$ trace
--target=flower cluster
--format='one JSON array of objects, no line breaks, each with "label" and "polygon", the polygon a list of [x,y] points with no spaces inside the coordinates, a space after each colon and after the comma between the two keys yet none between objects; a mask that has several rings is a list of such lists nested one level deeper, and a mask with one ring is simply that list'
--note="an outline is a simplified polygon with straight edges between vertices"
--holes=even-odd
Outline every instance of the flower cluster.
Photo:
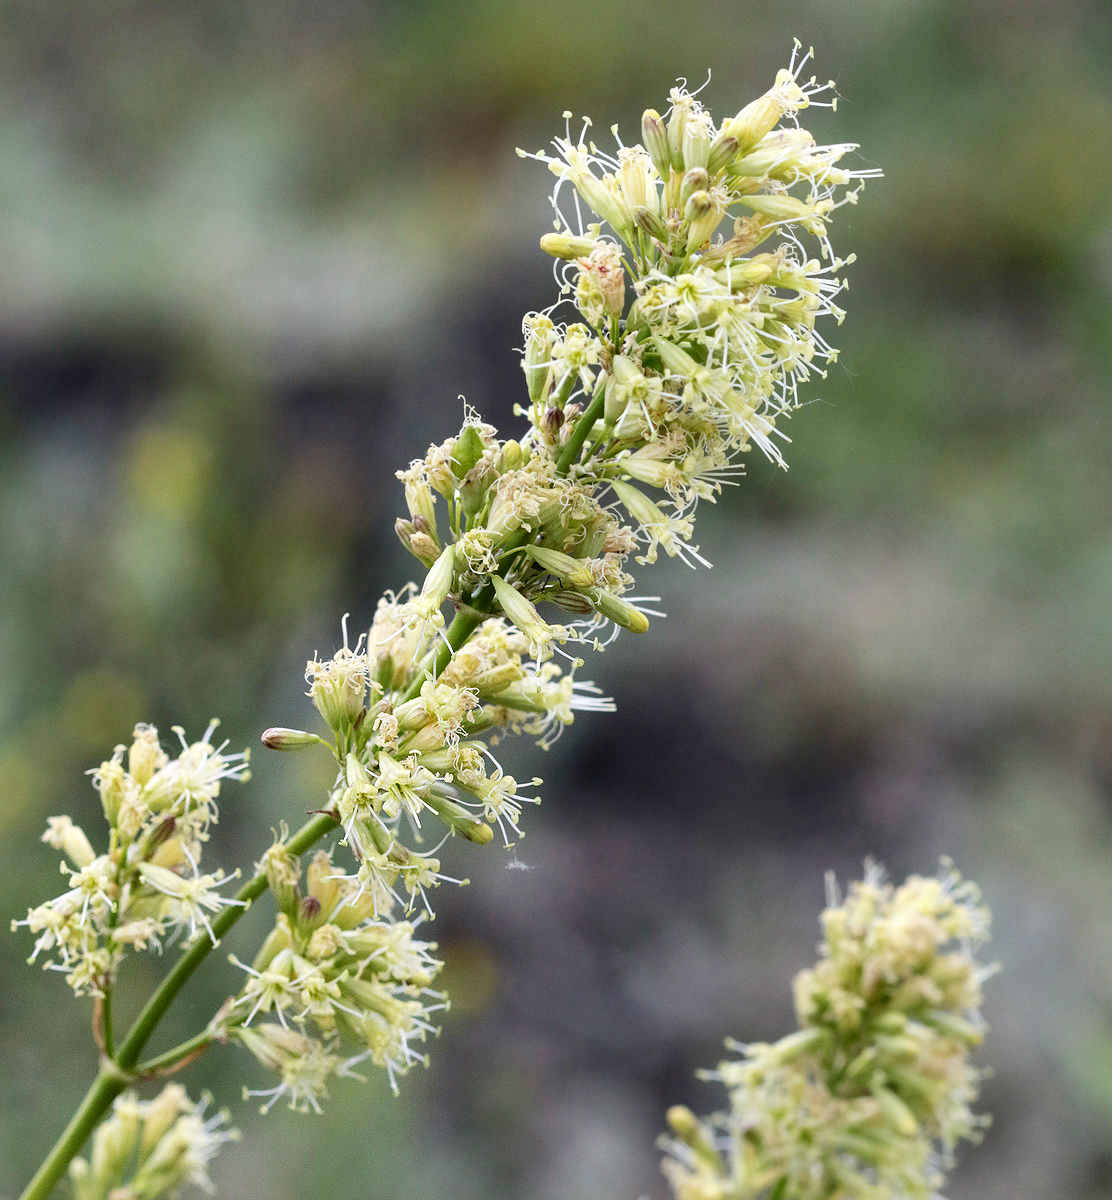
[{"label": "flower cluster", "polygon": [[199,741],[189,744],[179,728],[180,753],[172,759],[161,746],[157,729],[149,725],[136,725],[130,746],[118,745],[112,757],[91,773],[109,829],[107,850],[97,854],[83,830],[66,815],[51,817],[42,840],[67,857],[60,867],[69,884],[63,894],[30,910],[26,918],[12,926],[26,926],[36,939],[30,961],[42,959],[44,967],[62,971],[76,994],[103,995],[127,950],[160,949],[164,938],[213,936],[209,915],[236,902],[218,889],[231,880],[220,871],[201,873],[201,850],[218,818],[217,802],[223,781],[247,779],[247,753],[225,753],[226,744],[213,745],[214,721]]},{"label": "flower cluster", "polygon": [[[577,393],[602,389],[606,404],[593,451],[578,471],[595,482],[627,480],[612,491],[636,524],[650,562],[658,545],[670,554],[690,554],[690,513],[699,498],[713,498],[753,444],[784,467],[782,420],[799,406],[799,386],[838,354],[815,328],[818,318],[844,316],[833,300],[844,285],[836,273],[853,258],[835,259],[827,234],[832,212],[843,203],[855,201],[864,179],[880,172],[840,167],[853,144],[820,146],[796,121],[799,110],[819,103],[829,87],[800,79],[807,60],[798,48],[767,94],[717,126],[695,96],[677,87],[665,116],[648,109],[642,120],[643,145],[624,146],[609,155],[585,139],[589,122],[577,141],[569,134],[554,141],[555,154],[532,154],[555,172],[556,232],[542,238],[542,247],[568,265],[561,274],[586,325],[555,326],[546,313],[526,318],[525,366],[536,428],[551,418],[546,405],[562,410]],[[642,494],[635,483],[665,492],[662,506]],[[807,253],[806,237],[816,241],[819,257]],[[570,186],[573,203],[570,217],[564,202]],[[731,237],[717,232],[731,218]],[[599,220],[583,219],[584,203]],[[770,238],[780,243],[754,254]]]},{"label": "flower cluster", "polygon": [[[676,87],[666,114],[644,113],[641,145],[623,145],[612,156],[569,134],[537,157],[555,172],[556,229],[540,245],[556,259],[561,299],[523,321],[524,431],[506,439],[468,410],[460,431],[400,471],[407,511],[395,528],[424,578],[382,598],[366,633],[306,667],[307,691],[327,733],[271,728],[262,741],[275,750],[325,749],[335,758],[332,784],[297,851],[338,827],[347,856],[316,855],[303,874],[284,830],[241,895],[249,901],[269,885],[279,914],[241,989],[198,1041],[236,1040],[280,1078],[264,1098],[316,1109],[329,1080],[368,1058],[395,1079],[418,1061],[444,997],[430,988],[441,966],[415,928],[432,913],[430,891],[444,879],[439,848],[455,834],[475,844],[516,841],[540,780],[519,780],[501,767],[492,750],[507,733],[526,733],[547,747],[580,710],[610,711],[613,704],[577,675],[579,648],[602,647],[622,629],[644,634],[654,613],[633,591],[631,562],[652,563],[661,551],[691,563],[704,562],[693,540],[696,505],[719,495],[753,444],[782,466],[783,421],[799,404],[799,388],[837,355],[815,328],[821,318],[842,319],[834,300],[842,286],[827,234],[832,215],[873,172],[844,169],[850,145],[822,146],[797,123],[801,109],[826,102],[798,52],[767,93],[717,126],[695,95]],[[37,957],[64,971],[75,990],[103,996],[108,1009],[119,956],[182,933],[216,939],[211,915],[226,904],[220,873],[201,874],[199,863],[222,780],[245,776],[245,758],[211,745],[212,730],[171,761],[148,726],[93,774],[110,828],[109,849],[100,855],[68,817],[53,818],[46,839],[68,857],[69,890],[27,915]],[[571,190],[574,221],[560,207]]]},{"label": "flower cluster", "polygon": [[[223,1011],[215,1028],[221,1037],[235,1037],[281,1080],[273,1089],[247,1094],[265,1097],[264,1112],[283,1096],[292,1108],[318,1110],[330,1075],[348,1075],[364,1058],[385,1069],[395,1093],[397,1076],[426,1059],[419,1047],[434,1030],[432,1015],[447,1006],[442,994],[430,988],[442,965],[434,956],[435,944],[416,939],[417,921],[379,920],[377,913],[391,909],[391,899],[342,875],[327,852],[319,850],[308,866],[302,891],[299,866],[278,840],[260,863],[280,907],[276,923],[250,966],[242,965],[249,976],[241,992]],[[336,1050],[345,1041],[359,1048],[346,1058]],[[253,1025],[258,1014],[268,1019]]]},{"label": "flower cluster", "polygon": [[[556,173],[557,230],[540,241],[557,260],[563,299],[523,323],[526,431],[510,440],[468,411],[460,430],[399,472],[408,513],[395,524],[399,539],[424,569],[424,578],[380,600],[368,632],[330,657],[308,663],[309,694],[330,735],[272,728],[262,740],[284,751],[326,743],[335,756],[336,774],[327,805],[354,860],[329,886],[344,886],[344,905],[383,928],[410,928],[403,917],[417,910],[431,917],[430,889],[442,880],[439,845],[453,834],[482,845],[499,832],[506,845],[521,836],[524,805],[536,803],[539,780],[520,781],[502,769],[491,750],[506,733],[527,732],[547,747],[578,710],[613,707],[591,684],[576,680],[575,647],[601,647],[621,629],[644,633],[654,612],[634,595],[630,559],[651,564],[660,552],[703,563],[693,539],[695,507],[740,474],[739,457],[754,444],[783,466],[778,421],[798,406],[798,387],[836,354],[815,329],[818,318],[843,315],[833,302],[842,285],[828,239],[829,218],[838,204],[854,199],[866,172],[838,165],[854,146],[818,146],[796,117],[827,90],[800,77],[808,57],[796,54],[766,95],[717,127],[696,97],[677,87],[665,118],[650,109],[642,121],[643,145],[621,146],[613,157],[569,136],[555,141],[556,155],[534,154]],[[277,932],[285,957],[277,980],[271,961],[257,962],[242,1004],[279,988],[282,1012],[299,1027],[272,1026],[267,1054],[284,1078],[307,1033],[297,1024],[324,1014],[311,1060],[321,1080],[344,1063],[328,1039],[366,1011],[349,992],[361,976],[348,949],[321,966],[306,951],[321,915],[306,921],[288,904],[291,880],[270,883],[283,913]],[[403,1015],[396,1029],[401,1052],[376,1056],[394,1075],[410,1063],[414,1029]],[[322,1007],[303,993],[307,984],[331,989]],[[564,218],[560,204],[572,188],[575,222]],[[288,1085],[295,1102],[321,1085]],[[725,240],[717,231],[729,216],[735,224]],[[804,250],[805,237],[815,240],[818,258]],[[597,219],[583,222],[584,203]]]},{"label": "flower cluster", "polygon": [[228,1115],[225,1110],[206,1117],[208,1096],[199,1103],[191,1102],[182,1086],[170,1084],[153,1100],[144,1102],[128,1091],[115,1100],[112,1114],[99,1126],[93,1138],[90,1158],[74,1158],[69,1171],[74,1200],[151,1200],[167,1194],[174,1194],[186,1184],[212,1190],[207,1165],[225,1142],[238,1139],[238,1133],[227,1126]]},{"label": "flower cluster", "polygon": [[[506,844],[519,835],[522,805],[539,801],[530,791],[540,780],[520,781],[502,771],[488,748],[508,732],[527,732],[546,745],[584,708],[607,711],[613,707],[590,683],[578,682],[554,661],[539,662],[529,656],[535,645],[525,631],[499,615],[476,621],[469,637],[435,675],[429,669],[443,619],[439,607],[427,608],[429,597],[444,599],[428,581],[420,591],[413,587],[380,600],[370,631],[351,649],[345,645],[332,659],[308,663],[309,695],[333,734],[338,769],[329,804],[357,861],[352,877],[360,896],[366,894],[376,917],[387,918],[397,903],[410,912],[417,903],[431,916],[428,888],[442,879],[436,854],[406,847],[403,837],[421,843],[431,824],[481,845],[491,841],[498,827]],[[314,735],[288,729],[271,729],[262,738],[272,748],[292,749],[322,741]],[[506,606],[516,613],[513,585],[499,578]],[[429,579],[440,571],[438,558]]]},{"label": "flower cluster", "polygon": [[815,1200],[844,1195],[876,1200],[897,1196],[927,1200],[937,1194],[957,1140],[977,1138],[986,1121],[972,1112],[981,1074],[969,1063],[970,1050],[982,1041],[981,984],[990,971],[975,960],[976,947],[987,937],[989,918],[975,887],[947,868],[939,878],[910,877],[900,888],[886,883],[874,866],[840,904],[835,893],[822,919],[825,934],[818,965],[799,974],[793,987],[800,1030],[772,1044],[735,1045],[742,1055],[707,1076],[722,1081],[730,1092],[730,1111],[701,1122],[685,1107],[670,1109],[665,1171],[678,1200],[749,1200],[774,1195],[785,1200]]}]

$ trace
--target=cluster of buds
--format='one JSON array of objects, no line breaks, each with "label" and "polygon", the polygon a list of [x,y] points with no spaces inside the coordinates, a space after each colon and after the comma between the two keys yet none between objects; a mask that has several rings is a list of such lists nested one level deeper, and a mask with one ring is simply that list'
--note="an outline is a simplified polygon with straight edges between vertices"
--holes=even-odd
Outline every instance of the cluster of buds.
[{"label": "cluster of buds", "polygon": [[[250,966],[239,964],[248,973],[245,986],[214,1022],[213,1034],[237,1040],[281,1080],[273,1089],[247,1093],[265,1098],[264,1112],[280,1098],[287,1097],[290,1108],[319,1110],[330,1075],[348,1075],[365,1058],[385,1070],[395,1093],[397,1077],[427,1059],[419,1047],[434,1030],[433,1015],[447,1006],[444,996],[431,987],[443,964],[434,956],[436,946],[415,937],[418,922],[378,919],[383,900],[378,891],[386,883],[364,888],[339,872],[326,851],[318,851],[307,868],[303,891],[299,866],[278,840],[260,863],[279,909],[275,924]],[[357,1048],[347,1057],[338,1051],[345,1044]]]},{"label": "cluster of buds", "polygon": [[[508,732],[531,734],[547,747],[579,710],[611,711],[613,703],[554,661],[530,657],[548,647],[555,633],[511,582],[499,576],[492,590],[513,622],[497,615],[482,620],[435,678],[427,667],[444,619],[437,607],[429,611],[425,603],[440,585],[427,583],[381,599],[369,632],[353,648],[343,647],[331,660],[309,662],[307,672],[313,704],[330,729],[338,769],[329,804],[356,859],[354,880],[368,895],[377,918],[388,918],[397,903],[410,912],[418,903],[431,915],[427,889],[442,879],[435,855],[406,847],[404,837],[420,843],[431,824],[480,845],[490,842],[497,827],[507,845],[521,833],[519,818],[524,804],[539,802],[532,790],[540,780],[520,781],[502,771],[489,748]],[[316,735],[293,729],[270,729],[262,739],[270,748],[291,750],[325,742]],[[523,570],[535,569],[535,559],[521,555]]]},{"label": "cluster of buds", "polygon": [[[648,627],[648,617],[623,595],[633,582],[622,566],[637,537],[606,502],[599,489],[559,468],[558,457],[583,406],[558,404],[559,394],[538,415],[535,427],[523,442],[499,440],[491,427],[468,419],[459,436],[434,447],[402,473],[411,519],[400,523],[403,544],[423,560],[433,556],[428,576],[401,616],[406,624],[432,634],[443,622],[441,607],[448,601],[460,609],[487,586],[493,590],[494,607],[526,638],[529,652],[538,662],[550,656],[553,646],[571,640],[593,642],[598,628],[609,623],[643,633]],[[536,607],[547,601],[578,620],[553,624],[541,618]],[[555,391],[566,394],[578,378],[576,367],[564,363]],[[532,376],[547,390],[552,379]]]},{"label": "cluster of buds", "polygon": [[959,1139],[976,1139],[987,1120],[972,1113],[981,1075],[968,1059],[982,1039],[981,985],[990,971],[975,960],[976,949],[988,935],[989,916],[974,886],[948,867],[939,878],[910,877],[900,888],[884,882],[881,872],[871,866],[864,881],[853,884],[843,903],[834,893],[822,918],[824,933],[819,964],[797,976],[794,987],[799,1031],[771,1044],[733,1045],[742,1055],[707,1075],[724,1083],[730,1094],[730,1111],[703,1121],[682,1106],[670,1110],[664,1169],[678,1200],[755,1200],[763,1195],[798,1200],[850,1195],[875,1200],[896,1196],[927,1200],[936,1195]]},{"label": "cluster of buds", "polygon": [[[797,112],[822,100],[830,85],[800,79],[809,55],[798,54],[766,95],[717,126],[694,95],[676,87],[666,116],[648,109],[642,120],[643,145],[622,146],[611,156],[581,136],[555,139],[555,154],[534,154],[558,176],[553,198],[557,231],[541,239],[542,248],[567,264],[562,276],[585,324],[555,325],[547,313],[526,317],[524,363],[532,401],[533,443],[542,448],[544,424],[581,394],[604,396],[604,407],[574,476],[591,489],[606,488],[632,521],[646,561],[653,561],[658,550],[701,562],[691,541],[693,508],[699,499],[713,499],[739,471],[739,457],[753,446],[784,467],[782,421],[799,407],[799,387],[838,355],[815,328],[817,318],[844,316],[833,300],[844,285],[836,273],[853,258],[834,258],[826,229],[836,207],[855,200],[864,179],[879,172],[838,166],[854,145],[820,146],[797,122]],[[561,203],[568,185],[574,190],[573,223]],[[728,217],[734,220],[729,237],[717,233]],[[805,251],[806,237],[816,240],[818,257]],[[583,222],[584,203],[599,220]],[[641,490],[642,486],[662,492],[659,501]],[[780,243],[753,253],[772,237]]]},{"label": "cluster of buds", "polygon": [[238,1133],[227,1126],[228,1115],[225,1110],[206,1117],[208,1096],[199,1103],[191,1102],[182,1086],[170,1083],[154,1100],[144,1102],[128,1091],[115,1100],[111,1115],[96,1129],[89,1158],[74,1158],[69,1171],[74,1200],[153,1200],[161,1195],[176,1194],[185,1184],[212,1191],[207,1165],[225,1142],[238,1139]]},{"label": "cluster of buds", "polygon": [[[331,736],[278,728],[263,740],[276,750],[328,744],[337,770],[328,804],[355,862],[342,875],[347,907],[386,927],[417,910],[431,916],[430,889],[444,879],[436,845],[423,849],[430,828],[478,843],[519,838],[524,804],[535,803],[538,780],[520,782],[500,767],[490,749],[508,732],[528,732],[547,746],[580,709],[611,709],[591,684],[577,681],[569,646],[602,647],[619,629],[645,633],[653,611],[631,594],[630,559],[653,563],[660,552],[704,563],[693,540],[694,508],[739,474],[738,457],[755,444],[782,466],[777,419],[797,406],[798,385],[836,355],[814,328],[818,317],[842,318],[833,301],[841,286],[826,226],[837,205],[854,198],[864,175],[837,165],[853,146],[818,146],[795,117],[827,89],[800,77],[808,57],[797,54],[766,95],[717,127],[695,96],[677,87],[665,118],[650,110],[642,122],[644,145],[620,146],[615,158],[569,136],[555,141],[556,155],[534,154],[556,173],[557,229],[540,242],[559,262],[565,300],[524,320],[522,361],[528,402],[517,407],[529,426],[520,438],[506,439],[468,411],[460,431],[399,472],[408,512],[396,524],[399,539],[424,568],[424,579],[381,599],[369,632],[331,657],[308,664],[309,695]],[[268,960],[252,968],[285,996],[284,1012],[296,1021],[314,1010],[298,979],[324,986],[302,944],[315,935],[272,879],[285,922],[278,927],[286,959],[276,983]],[[326,1021],[312,1057],[319,1075],[342,1067]],[[574,226],[562,216],[560,197],[568,184],[576,191]],[[386,1061],[393,1075],[411,1061],[406,1050]],[[736,225],[725,241],[717,229],[730,214]],[[555,318],[560,303],[576,309],[566,322]],[[277,1025],[271,1038],[306,1037]],[[802,238],[816,239],[818,257],[807,256]],[[328,970],[349,971],[343,955]],[[582,203],[598,218],[584,225]],[[779,244],[753,252],[774,235]]]},{"label": "cluster of buds", "polygon": [[66,856],[61,868],[69,887],[57,897],[30,910],[26,918],[12,924],[26,926],[36,939],[30,961],[41,959],[45,967],[63,971],[75,994],[103,995],[114,978],[122,957],[130,950],[158,949],[166,938],[213,936],[209,916],[235,901],[218,890],[231,879],[219,871],[201,873],[201,850],[218,818],[217,801],[223,781],[247,779],[247,752],[227,754],[224,745],[213,745],[214,721],[199,741],[190,744],[176,727],[182,749],[174,759],[161,747],[157,729],[149,725],[136,725],[130,746],[118,745],[112,757],[91,773],[108,827],[108,849],[98,854],[83,830],[66,815],[51,817],[42,840]]}]

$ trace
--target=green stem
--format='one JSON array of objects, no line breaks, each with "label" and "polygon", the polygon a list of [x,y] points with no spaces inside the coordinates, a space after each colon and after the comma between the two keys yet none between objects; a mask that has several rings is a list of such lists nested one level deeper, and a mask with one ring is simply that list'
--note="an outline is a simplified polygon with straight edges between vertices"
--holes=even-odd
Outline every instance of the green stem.
[{"label": "green stem", "polygon": [[474,611],[459,611],[439,641],[434,655],[424,668],[416,673],[400,702],[412,699],[419,695],[426,678],[437,678],[448,664],[454,654],[486,616],[476,608]]},{"label": "green stem", "polygon": [[[105,1062],[71,1121],[21,1196],[19,1200],[43,1200],[133,1074],[143,1049],[163,1016],[197,968],[267,886],[265,873],[258,873],[242,886],[234,898],[245,903],[226,907],[211,923],[216,942],[204,936],[194,940],[148,1000],[119,1047],[114,1062]],[[305,823],[286,843],[290,854],[296,856],[305,852],[338,824],[329,814],[318,814]],[[144,1066],[144,1070],[168,1057],[161,1054]]]},{"label": "green stem", "polygon": [[44,1200],[98,1123],[112,1102],[125,1088],[124,1077],[109,1063],[104,1063],[92,1085],[61,1136],[22,1194],[20,1200]]},{"label": "green stem", "polygon": [[604,402],[604,388],[600,387],[596,391],[590,403],[578,419],[574,428],[556,462],[557,471],[562,475],[566,475],[572,464],[577,458],[589,433],[596,423],[603,410]]},{"label": "green stem", "polygon": [[102,1000],[100,1017],[101,1023],[101,1033],[105,1054],[111,1059],[113,1052],[113,1027],[112,1004],[112,986],[110,982],[105,988]]},{"label": "green stem", "polygon": [[136,1069],[136,1074],[142,1076],[154,1075],[176,1066],[184,1060],[191,1057],[211,1044],[214,1039],[214,1034],[207,1029],[193,1037],[162,1053],[140,1063]]}]

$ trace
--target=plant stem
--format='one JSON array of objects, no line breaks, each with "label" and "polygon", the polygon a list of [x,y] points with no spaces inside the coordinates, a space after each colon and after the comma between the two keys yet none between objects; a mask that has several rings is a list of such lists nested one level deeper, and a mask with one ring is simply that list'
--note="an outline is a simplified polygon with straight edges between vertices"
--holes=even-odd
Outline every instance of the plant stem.
[{"label": "plant stem", "polygon": [[420,694],[421,687],[427,678],[436,679],[447,665],[454,654],[481,622],[486,614],[478,610],[477,604],[474,611],[458,611],[439,642],[434,656],[423,670],[418,671],[402,698],[403,701],[412,699]]},{"label": "plant stem", "polygon": [[112,1007],[112,987],[110,983],[105,988],[101,1008],[101,1035],[103,1040],[104,1052],[108,1057],[112,1057],[114,1042]]},{"label": "plant stem", "polygon": [[562,475],[566,475],[573,462],[577,459],[587,437],[603,410],[604,402],[604,387],[598,387],[590,403],[578,419],[574,428],[556,462],[557,471]]},{"label": "plant stem", "polygon": [[136,1069],[136,1074],[143,1076],[151,1076],[168,1072],[167,1068],[174,1068],[192,1058],[211,1044],[214,1039],[214,1034],[207,1029],[170,1049],[139,1064]]},{"label": "plant stem", "polygon": [[102,1066],[88,1092],[55,1145],[22,1194],[20,1200],[44,1200],[113,1101],[125,1087],[125,1080],[107,1061]]},{"label": "plant stem", "polygon": [[[164,1014],[197,968],[267,886],[265,873],[259,873],[246,882],[234,897],[245,904],[226,907],[211,923],[216,942],[201,936],[188,947],[148,1000],[120,1045],[114,1061],[103,1061],[101,1069],[71,1121],[21,1196],[19,1200],[44,1200],[113,1101],[125,1087],[147,1042]],[[311,817],[286,843],[290,854],[296,856],[305,852],[338,824],[328,813]],[[168,1055],[160,1055],[150,1061],[157,1064]]]}]

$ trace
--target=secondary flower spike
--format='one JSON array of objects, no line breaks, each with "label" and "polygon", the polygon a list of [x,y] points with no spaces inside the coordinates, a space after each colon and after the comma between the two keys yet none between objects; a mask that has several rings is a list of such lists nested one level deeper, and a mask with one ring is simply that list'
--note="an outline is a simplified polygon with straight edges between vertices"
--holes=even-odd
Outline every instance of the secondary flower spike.
[{"label": "secondary flower spike", "polygon": [[991,971],[976,960],[976,951],[988,936],[989,916],[975,887],[946,866],[936,878],[911,877],[898,888],[884,881],[882,871],[871,866],[863,881],[852,884],[843,902],[832,883],[818,965],[797,975],[793,989],[800,1029],[772,1044],[732,1045],[742,1055],[705,1076],[722,1081],[729,1093],[730,1110],[702,1121],[683,1106],[669,1110],[664,1171],[678,1200],[826,1200],[830,1198],[933,1200],[960,1139],[977,1139],[988,1120],[972,1112],[982,1074],[969,1061],[970,1051],[982,1041],[981,985]]}]

